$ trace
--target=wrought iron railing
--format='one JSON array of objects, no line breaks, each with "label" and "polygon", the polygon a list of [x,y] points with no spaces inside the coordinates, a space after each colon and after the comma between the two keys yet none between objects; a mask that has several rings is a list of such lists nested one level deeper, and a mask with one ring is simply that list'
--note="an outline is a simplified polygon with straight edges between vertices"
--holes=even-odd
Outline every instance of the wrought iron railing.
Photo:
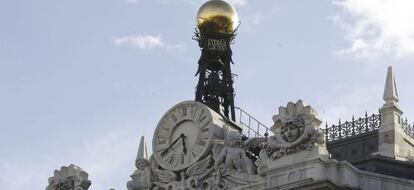
[{"label": "wrought iron railing", "polygon": [[244,128],[243,129],[242,133],[248,138],[255,137],[261,137],[268,136],[269,134],[269,128],[242,109],[238,107],[234,107],[239,111],[239,119],[238,117],[240,127]]},{"label": "wrought iron railing", "polygon": [[359,135],[364,134],[378,130],[381,124],[381,119],[380,114],[373,114],[369,117],[367,113],[365,113],[365,117],[356,119],[353,117],[351,122],[346,121],[345,123],[341,123],[340,119],[338,125],[333,125],[329,128],[327,123],[326,127],[323,131],[325,135],[325,139],[327,143],[328,143],[340,140]]},{"label": "wrought iron railing", "polygon": [[[327,123],[326,126],[322,131],[324,133],[326,142],[329,143],[348,138],[376,131],[378,131],[381,124],[381,118],[380,114],[375,114],[369,115],[365,112],[365,117],[361,117],[357,119],[353,116],[351,121],[341,122],[341,119],[337,125],[333,125],[329,127]],[[239,114],[238,123],[243,130],[242,134],[248,138],[269,136],[269,133],[272,133],[269,128],[242,109],[238,107],[235,107]],[[401,125],[405,133],[414,140],[414,124],[409,124],[407,119],[403,120],[401,120]]]},{"label": "wrought iron railing", "polygon": [[414,139],[414,128],[413,124],[410,124],[408,123],[408,119],[406,118],[405,120],[401,119],[401,125],[404,131],[407,135],[413,139]]}]

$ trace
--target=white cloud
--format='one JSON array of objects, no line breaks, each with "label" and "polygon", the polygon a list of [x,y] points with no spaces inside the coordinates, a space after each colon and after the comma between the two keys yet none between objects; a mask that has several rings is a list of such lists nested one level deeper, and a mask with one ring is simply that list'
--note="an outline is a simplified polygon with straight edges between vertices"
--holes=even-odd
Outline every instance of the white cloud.
[{"label": "white cloud", "polygon": [[131,36],[126,36],[118,37],[114,38],[113,42],[117,45],[127,45],[140,48],[143,49],[148,49],[156,47],[164,47],[165,45],[160,36],[144,35],[133,35]]},{"label": "white cloud", "polygon": [[349,47],[335,52],[340,54],[347,53],[352,53],[359,57],[375,57],[383,55],[390,55],[394,57],[399,57],[407,55],[414,55],[414,1],[410,0],[334,0],[334,4],[338,6],[342,9],[341,13],[334,17],[335,22],[346,34],[345,39],[351,43]]},{"label": "white cloud", "polygon": [[113,43],[116,45],[124,45],[138,48],[143,49],[162,48],[170,51],[184,48],[186,44],[182,43],[176,44],[171,44],[167,43],[162,40],[161,36],[147,35],[128,35],[130,36],[125,36],[117,37],[113,39]]}]

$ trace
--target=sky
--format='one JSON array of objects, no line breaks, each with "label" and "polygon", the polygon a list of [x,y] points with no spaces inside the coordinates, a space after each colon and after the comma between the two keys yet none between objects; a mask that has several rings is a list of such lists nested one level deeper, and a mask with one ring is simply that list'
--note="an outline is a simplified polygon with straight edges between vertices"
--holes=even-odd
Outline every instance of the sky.
[{"label": "sky", "polygon": [[[45,189],[54,170],[64,165],[75,164],[87,171],[92,184],[89,190],[126,189],[126,184],[134,170],[134,161],[137,153],[140,137],[145,135],[151,151],[153,131],[162,115],[172,106],[182,101],[194,99],[197,63],[200,53],[197,42],[192,39],[196,25],[195,16],[203,0],[12,0],[1,0],[0,5],[0,172],[0,189],[10,190]],[[356,117],[376,113],[383,103],[382,96],[388,66],[392,65],[395,72],[401,107],[405,117],[414,118],[414,92],[413,84],[414,58],[414,0],[330,0],[320,1],[298,0],[231,0],[239,15],[241,22],[233,49],[233,54],[236,92],[235,103],[268,126],[272,125],[272,116],[276,114],[279,106],[302,99],[317,110],[325,123],[334,124],[340,118],[344,121]]]}]

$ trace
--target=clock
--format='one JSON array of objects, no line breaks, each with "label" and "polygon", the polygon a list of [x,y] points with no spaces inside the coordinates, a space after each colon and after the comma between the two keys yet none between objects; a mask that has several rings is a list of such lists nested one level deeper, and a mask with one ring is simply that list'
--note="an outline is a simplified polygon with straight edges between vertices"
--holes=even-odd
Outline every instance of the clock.
[{"label": "clock", "polygon": [[160,120],[154,132],[153,143],[153,155],[158,164],[164,169],[172,171],[179,171],[187,168],[211,151],[212,145],[215,140],[224,139],[223,134],[223,128],[226,124],[226,120],[202,103],[194,101],[185,101],[174,106],[164,114],[164,115]]}]

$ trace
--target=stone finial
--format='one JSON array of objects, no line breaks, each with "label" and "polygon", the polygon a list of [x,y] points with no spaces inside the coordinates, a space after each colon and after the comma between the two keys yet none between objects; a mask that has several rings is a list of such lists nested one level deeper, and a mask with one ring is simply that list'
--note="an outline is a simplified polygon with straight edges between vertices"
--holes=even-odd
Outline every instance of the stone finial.
[{"label": "stone finial", "polygon": [[137,169],[131,176],[132,180],[127,182],[126,186],[128,190],[142,190],[147,189],[145,190],[151,189],[151,188],[153,184],[153,174],[148,159],[147,148],[145,138],[143,135],[141,138],[137,156],[135,161],[135,165]]},{"label": "stone finial", "polygon": [[90,187],[91,183],[91,182],[88,178],[88,174],[79,167],[75,165],[71,164],[70,166],[66,167],[67,166],[62,166],[60,170],[55,170],[54,172],[54,176],[49,178],[49,184],[46,188],[46,190],[86,190]]},{"label": "stone finial", "polygon": [[399,100],[398,95],[395,78],[394,75],[392,68],[392,66],[389,66],[388,69],[385,86],[384,90],[383,99],[385,102],[386,103],[397,103]]},{"label": "stone finial", "polygon": [[379,111],[381,115],[381,124],[379,128],[378,138],[379,138],[378,152],[373,153],[399,160],[412,160],[414,153],[414,147],[411,138],[405,134],[403,126],[402,117],[403,111],[399,108],[398,101],[399,101],[398,96],[394,74],[391,65],[388,69],[384,93],[384,97],[383,98],[385,102]]},{"label": "stone finial", "polygon": [[138,152],[136,159],[137,160],[143,159],[148,160],[147,147],[146,143],[145,136],[142,136],[141,138],[139,147]]}]

